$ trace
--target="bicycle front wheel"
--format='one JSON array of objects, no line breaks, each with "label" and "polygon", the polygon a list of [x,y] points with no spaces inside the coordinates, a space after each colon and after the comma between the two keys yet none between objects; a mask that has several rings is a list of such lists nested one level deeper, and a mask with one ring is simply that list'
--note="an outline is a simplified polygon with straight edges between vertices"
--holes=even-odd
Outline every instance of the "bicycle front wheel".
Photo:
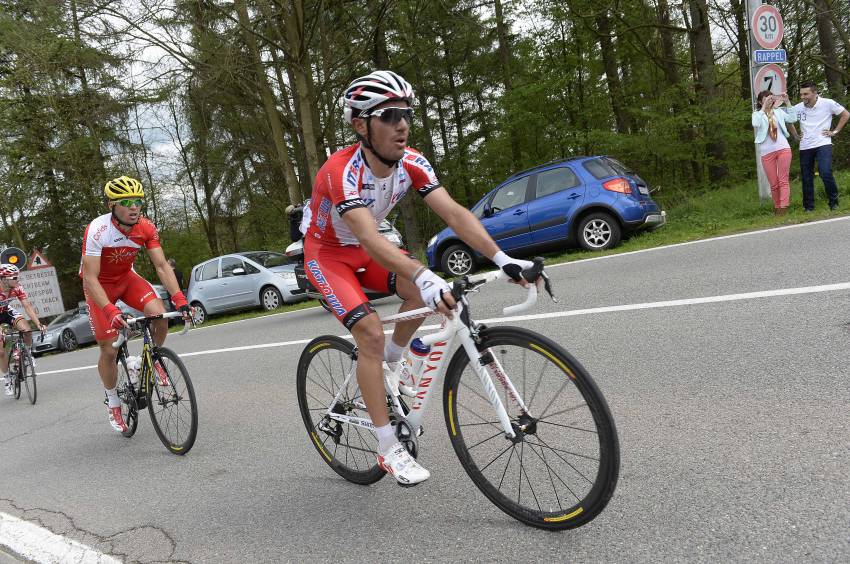
[{"label": "bicycle front wheel", "polygon": [[117,370],[118,374],[117,393],[121,401],[121,407],[122,415],[127,429],[121,433],[123,436],[129,438],[135,434],[138,424],[138,409],[137,394],[138,386],[133,383],[130,379],[126,364],[126,357],[124,353],[120,353],[117,358]]},{"label": "bicycle front wheel", "polygon": [[[515,438],[507,437],[489,400],[490,392],[484,391],[463,347],[456,352],[447,370],[444,392],[444,414],[453,448],[466,472],[486,497],[511,517],[537,528],[555,530],[574,528],[589,522],[603,510],[612,496],[617,482],[619,467],[619,447],[614,423],[605,399],[584,368],[558,344],[536,333],[515,326],[482,329],[482,341],[478,348],[487,364],[495,389],[507,411]],[[523,413],[492,367],[498,365],[525,404],[529,413]]]},{"label": "bicycle front wheel", "polygon": [[312,443],[327,464],[338,474],[347,480],[362,485],[371,484],[381,479],[385,474],[377,465],[377,438],[371,430],[352,424],[342,423],[329,417],[328,412],[353,417],[368,418],[368,413],[360,392],[356,377],[356,361],[353,344],[341,338],[333,336],[324,336],[313,340],[305,348],[299,360],[297,375],[297,396],[303,420]]},{"label": "bicycle front wheel", "polygon": [[155,430],[161,441],[171,453],[185,455],[192,447],[195,441],[198,427],[198,413],[194,389],[186,367],[176,353],[167,348],[159,347],[152,353],[153,365],[148,367],[147,400],[148,410]]},{"label": "bicycle front wheel", "polygon": [[27,396],[31,404],[34,405],[37,400],[37,391],[36,374],[34,369],[32,357],[28,354],[25,354],[22,363],[22,369],[23,385],[26,390]]}]

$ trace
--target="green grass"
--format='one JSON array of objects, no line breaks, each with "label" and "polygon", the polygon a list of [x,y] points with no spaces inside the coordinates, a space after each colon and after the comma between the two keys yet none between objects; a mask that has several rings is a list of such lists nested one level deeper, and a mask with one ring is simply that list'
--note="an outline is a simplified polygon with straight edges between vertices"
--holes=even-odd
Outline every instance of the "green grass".
[{"label": "green grass", "polygon": [[[772,199],[761,200],[758,195],[758,189],[755,181],[733,187],[707,191],[696,191],[691,195],[678,198],[674,206],[664,208],[667,212],[668,223],[657,231],[640,233],[625,240],[617,247],[610,250],[593,252],[576,249],[544,255],[549,265],[691,241],[785,225],[804,223],[827,218],[850,214],[850,172],[835,172],[840,194],[839,210],[829,211],[820,177],[815,178],[816,205],[815,212],[803,213],[800,181],[796,180],[791,183],[791,201],[788,214],[784,216],[774,216]],[[319,306],[316,300],[308,301],[285,306],[273,311],[248,311],[235,314],[212,317],[202,325],[211,326],[224,323]],[[660,202],[664,202],[664,194],[654,194]]]}]

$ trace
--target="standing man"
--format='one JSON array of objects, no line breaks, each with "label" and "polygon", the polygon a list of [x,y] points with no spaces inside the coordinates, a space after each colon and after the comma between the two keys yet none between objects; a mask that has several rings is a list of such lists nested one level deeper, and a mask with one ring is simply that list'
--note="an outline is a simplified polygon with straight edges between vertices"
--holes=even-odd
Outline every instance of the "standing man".
[{"label": "standing man", "polygon": [[[833,100],[827,98],[819,97],[815,83],[811,81],[805,81],[800,88],[801,102],[793,107],[798,116],[802,133],[802,140],[798,136],[799,146],[804,211],[809,212],[814,211],[814,166],[816,162],[828,198],[829,208],[834,211],[838,206],[838,189],[831,170],[832,154],[832,138],[840,132],[850,117],[850,112]],[[835,129],[831,127],[833,116],[840,116]]]},{"label": "standing man", "polygon": [[[134,271],[133,266],[137,254],[142,248],[146,250],[159,278],[169,292],[173,305],[188,319],[190,309],[161,248],[157,229],[149,219],[142,217],[141,210],[144,203],[144,191],[139,180],[123,176],[107,182],[104,189],[109,212],[93,220],[84,231],[80,271],[92,329],[100,350],[98,371],[106,393],[109,423],[116,432],[124,432],[127,428],[121,413],[121,402],[117,394],[117,350],[112,345],[118,336],[118,331],[128,326],[115,302],[119,299],[132,308],[143,311],[146,316],[165,314],[165,308],[151,284]],[[167,335],[167,319],[157,319],[152,324],[153,338],[157,345],[162,345]],[[168,378],[159,363],[155,363],[160,384],[167,385]]]}]

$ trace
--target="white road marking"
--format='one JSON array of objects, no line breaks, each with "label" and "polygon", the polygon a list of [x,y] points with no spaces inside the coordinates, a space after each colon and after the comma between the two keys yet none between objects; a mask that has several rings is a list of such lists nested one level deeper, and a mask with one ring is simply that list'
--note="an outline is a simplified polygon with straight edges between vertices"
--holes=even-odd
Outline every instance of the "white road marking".
[{"label": "white road marking", "polygon": [[73,562],[77,564],[121,564],[119,560],[99,552],[76,541],[65,538],[39,526],[0,511],[0,545],[29,562],[47,563]]},{"label": "white road marking", "polygon": [[685,246],[702,244],[743,237],[758,235],[774,232],[819,225],[834,222],[850,220],[850,216],[843,216],[834,218],[759,230],[690,241],[619,253],[610,254],[605,256],[595,257],[560,263],[546,266],[548,270],[555,268],[569,265],[574,266],[580,264],[596,261],[610,259],[638,254],[661,251]]},{"label": "white road marking", "polygon": [[[641,303],[628,304],[534,314],[477,320],[481,323],[505,323],[523,321],[531,321],[556,318],[663,308],[689,306],[712,303],[717,303],[797,295],[850,290],[850,282],[832,284],[760,291],[753,292]],[[301,339],[299,340],[267,343],[181,353],[180,357],[187,357],[268,348],[302,345],[309,343],[313,339]],[[39,375],[94,369],[95,365],[40,372]],[[421,326],[420,331],[439,330],[439,325]],[[352,335],[338,335],[342,338],[351,339]],[[390,334],[393,330],[386,330],[384,334]]]}]

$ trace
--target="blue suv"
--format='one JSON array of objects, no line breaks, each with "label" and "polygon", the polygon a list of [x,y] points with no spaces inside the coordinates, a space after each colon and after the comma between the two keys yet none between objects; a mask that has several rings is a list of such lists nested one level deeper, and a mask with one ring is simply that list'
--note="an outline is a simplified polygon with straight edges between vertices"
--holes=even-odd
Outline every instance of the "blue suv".
[{"label": "blue suv", "polygon": [[[666,224],[666,213],[650,198],[648,185],[637,175],[615,159],[605,156],[572,158],[548,163],[513,175],[481,199],[471,210],[502,249],[513,255],[521,256],[574,244],[589,250],[602,250],[617,246],[623,234],[643,229],[656,229]],[[465,245],[451,228],[446,228],[430,239],[426,252],[430,267],[453,276],[468,274],[475,270],[482,257]]]}]

